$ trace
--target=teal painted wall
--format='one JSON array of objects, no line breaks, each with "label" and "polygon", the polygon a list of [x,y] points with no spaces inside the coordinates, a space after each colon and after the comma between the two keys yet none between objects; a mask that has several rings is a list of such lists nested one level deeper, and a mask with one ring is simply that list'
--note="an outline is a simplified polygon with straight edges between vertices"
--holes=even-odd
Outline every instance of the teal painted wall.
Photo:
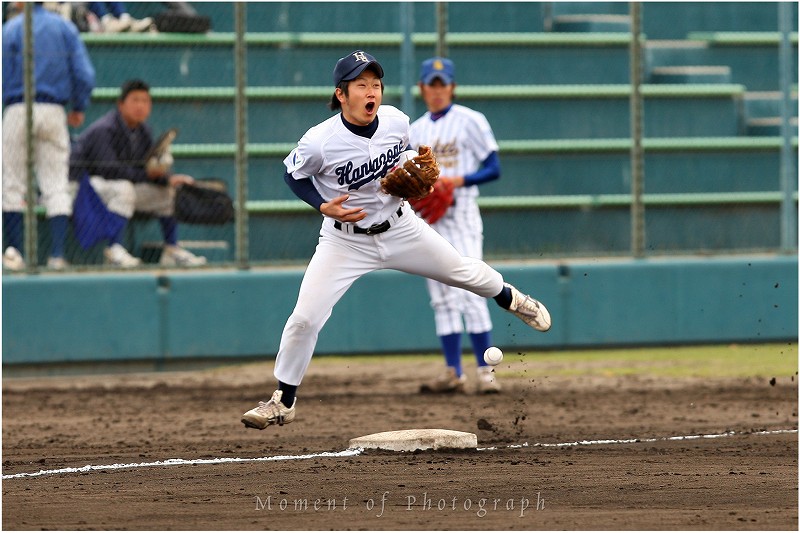
[{"label": "teal painted wall", "polygon": [[[115,275],[3,276],[3,365],[15,364],[143,360],[160,362],[190,358],[275,356],[284,324],[293,307],[302,275],[301,268],[244,271]],[[546,350],[590,346],[780,341],[798,339],[798,268],[797,257],[714,258],[710,259],[594,260],[539,264],[504,263],[497,266],[507,280],[544,301],[553,315],[553,329],[545,335],[534,331],[490,302],[495,344],[507,349]],[[319,338],[317,354],[393,353],[438,351],[438,345],[423,279],[384,270],[363,277],[340,301]]]}]

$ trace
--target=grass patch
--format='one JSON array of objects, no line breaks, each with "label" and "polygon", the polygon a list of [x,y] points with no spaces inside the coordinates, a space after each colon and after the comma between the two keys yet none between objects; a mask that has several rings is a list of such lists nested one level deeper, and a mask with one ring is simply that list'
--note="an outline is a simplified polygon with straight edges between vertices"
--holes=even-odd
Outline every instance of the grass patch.
[{"label": "grass patch", "polygon": [[[642,376],[682,378],[735,378],[758,377],[763,378],[796,376],[798,371],[798,344],[793,343],[742,344],[639,348],[550,351],[539,353],[514,349],[505,350],[505,359],[497,369],[499,376],[523,376],[530,377],[531,370],[540,375],[557,376]],[[369,363],[390,362],[414,364],[443,360],[441,354],[385,354],[387,355],[327,356],[315,357],[315,364]],[[465,366],[473,364],[472,354],[465,352],[463,359]]]},{"label": "grass patch", "polygon": [[508,363],[513,374],[515,363],[527,362],[529,366],[533,360],[539,372],[550,375],[573,376],[587,375],[616,376],[638,375],[642,376],[684,378],[734,378],[757,377],[766,378],[795,376],[798,371],[798,347],[796,343],[776,344],[741,344],[702,346],[656,347],[628,349],[609,349],[554,352],[534,355],[513,353],[507,354],[503,364]]}]

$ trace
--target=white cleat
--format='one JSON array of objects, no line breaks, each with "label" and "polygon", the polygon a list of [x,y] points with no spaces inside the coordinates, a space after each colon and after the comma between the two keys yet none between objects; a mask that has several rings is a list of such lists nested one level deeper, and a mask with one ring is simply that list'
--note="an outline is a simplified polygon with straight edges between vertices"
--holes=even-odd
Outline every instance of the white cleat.
[{"label": "white cleat", "polygon": [[447,367],[445,371],[432,381],[425,383],[420,386],[420,393],[424,394],[461,393],[465,393],[465,385],[467,378],[465,374],[457,377],[455,368],[451,367]]},{"label": "white cleat", "polygon": [[148,32],[153,24],[153,19],[150,17],[146,17],[142,19],[137,19],[130,16],[129,14],[125,13],[119,18],[122,20],[129,23],[128,32]]},{"label": "white cleat", "polygon": [[477,369],[477,390],[478,394],[495,394],[501,392],[501,387],[497,380],[493,367],[489,366],[479,366]]},{"label": "white cleat", "polygon": [[10,271],[21,271],[25,270],[26,266],[25,262],[19,250],[12,246],[9,246],[5,251],[2,258],[3,268]]},{"label": "white cleat", "polygon": [[245,426],[256,429],[262,430],[271,425],[276,424],[282,426],[292,422],[295,417],[296,397],[291,408],[287,408],[281,401],[283,391],[277,389],[268,402],[260,401],[257,407],[248,411],[242,415],[241,421]]},{"label": "white cleat", "polygon": [[130,27],[132,19],[130,16],[126,17],[123,16],[118,18],[109,13],[103,16],[100,21],[102,28],[105,33],[118,33],[127,31]]},{"label": "white cleat", "polygon": [[104,259],[106,264],[117,267],[126,268],[135,268],[141,264],[141,260],[133,256],[119,243],[116,243],[110,247],[109,247],[104,250]]},{"label": "white cleat", "polygon": [[70,266],[68,262],[62,257],[56,257],[50,256],[47,261],[47,267],[48,269],[61,271],[66,269]]},{"label": "white cleat", "polygon": [[163,250],[159,265],[168,267],[175,266],[193,267],[206,265],[207,259],[201,256],[197,256],[185,249],[175,246],[166,245]]},{"label": "white cleat", "polygon": [[551,328],[551,317],[549,312],[543,304],[535,299],[527,295],[522,293],[513,286],[507,283],[504,284],[511,289],[512,297],[512,302],[509,311],[525,322],[527,324],[538,331],[545,332]]}]

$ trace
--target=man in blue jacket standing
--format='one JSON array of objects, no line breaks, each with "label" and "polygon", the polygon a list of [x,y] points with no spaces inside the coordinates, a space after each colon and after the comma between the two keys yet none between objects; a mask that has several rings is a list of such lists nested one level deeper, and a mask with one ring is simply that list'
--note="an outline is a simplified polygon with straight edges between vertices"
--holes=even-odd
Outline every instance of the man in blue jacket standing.
[{"label": "man in blue jacket standing", "polygon": [[[68,126],[77,127],[81,125],[95,84],[95,72],[87,51],[74,24],[36,3],[32,8],[34,89],[33,118],[34,165],[37,182],[50,227],[51,247],[47,267],[55,269],[65,268],[64,247],[69,217],[72,212],[72,200],[68,187],[70,144]],[[3,253],[3,267],[10,270],[22,270],[26,267],[22,256],[23,216],[27,195],[25,106],[24,97],[24,16],[17,16],[4,24],[2,34],[2,93],[4,110],[2,121],[2,198],[3,224],[8,245]]]}]

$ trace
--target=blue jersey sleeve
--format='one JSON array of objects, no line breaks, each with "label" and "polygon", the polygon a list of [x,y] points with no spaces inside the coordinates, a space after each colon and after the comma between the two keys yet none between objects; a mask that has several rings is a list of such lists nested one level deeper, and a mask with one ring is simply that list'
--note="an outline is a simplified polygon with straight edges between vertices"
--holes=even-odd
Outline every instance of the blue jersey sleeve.
[{"label": "blue jersey sleeve", "polygon": [[325,201],[314,185],[310,178],[295,179],[289,171],[284,174],[284,180],[295,195],[302,200],[319,211],[321,206]]},{"label": "blue jersey sleeve", "polygon": [[471,174],[464,176],[464,186],[478,185],[498,179],[501,173],[499,159],[497,152],[495,151],[490,153],[488,157],[481,163],[481,168],[477,171]]}]

